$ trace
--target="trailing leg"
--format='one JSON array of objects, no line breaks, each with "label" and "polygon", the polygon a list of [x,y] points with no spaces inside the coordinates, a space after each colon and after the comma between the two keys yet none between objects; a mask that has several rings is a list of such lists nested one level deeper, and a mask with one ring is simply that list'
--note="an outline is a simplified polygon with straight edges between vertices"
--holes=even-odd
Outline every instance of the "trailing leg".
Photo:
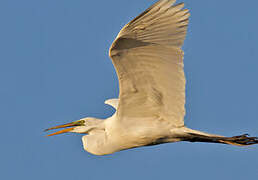
[{"label": "trailing leg", "polygon": [[200,142],[217,143],[228,144],[238,146],[246,146],[251,145],[258,144],[258,137],[249,137],[249,135],[248,134],[244,134],[239,136],[227,137],[212,136],[198,134],[194,133],[189,133],[181,140],[183,141],[196,142]]}]

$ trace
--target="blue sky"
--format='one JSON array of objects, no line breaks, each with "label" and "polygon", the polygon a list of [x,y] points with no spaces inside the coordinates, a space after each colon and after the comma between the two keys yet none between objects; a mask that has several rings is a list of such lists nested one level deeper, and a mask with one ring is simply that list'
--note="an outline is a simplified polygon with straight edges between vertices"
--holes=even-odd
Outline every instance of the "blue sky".
[{"label": "blue sky", "polygon": [[[150,180],[163,179],[207,179],[211,180],[224,179],[257,179],[258,173],[258,146],[243,148],[214,144],[190,143],[177,143],[129,150],[102,157],[93,156],[82,149],[81,135],[68,134],[49,138],[44,137],[43,129],[59,124],[65,123],[89,116],[104,118],[109,116],[115,111],[103,103],[105,99],[117,97],[118,93],[118,84],[115,72],[108,55],[108,49],[120,29],[130,20],[154,2],[149,0],[111,0],[107,1],[65,0],[1,0],[0,5],[0,20],[1,24],[0,33],[0,98],[1,140],[0,157],[1,179],[22,179],[33,180],[60,179],[64,180],[73,179],[77,180],[86,179],[90,180],[99,179],[146,179]],[[191,16],[188,34],[183,48],[185,52],[185,70],[187,81],[186,125],[192,128],[208,132],[231,136],[246,133],[253,135],[258,135],[258,30],[258,1],[251,1],[246,2],[231,0],[223,1],[185,0],[186,7],[190,9]]]}]

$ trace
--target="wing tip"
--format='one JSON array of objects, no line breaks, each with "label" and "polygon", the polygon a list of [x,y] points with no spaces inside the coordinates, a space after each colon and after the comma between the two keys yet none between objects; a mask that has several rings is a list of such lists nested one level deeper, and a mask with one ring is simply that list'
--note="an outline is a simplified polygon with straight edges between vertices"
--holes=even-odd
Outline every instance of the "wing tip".
[{"label": "wing tip", "polygon": [[105,100],[104,103],[107,105],[111,106],[115,109],[119,108],[118,107],[118,105],[119,99],[107,99],[109,100]]}]

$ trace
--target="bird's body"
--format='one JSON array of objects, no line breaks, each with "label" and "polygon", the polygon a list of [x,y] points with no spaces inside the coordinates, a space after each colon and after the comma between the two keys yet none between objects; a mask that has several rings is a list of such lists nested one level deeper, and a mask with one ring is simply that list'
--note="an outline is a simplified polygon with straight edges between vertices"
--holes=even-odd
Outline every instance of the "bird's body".
[{"label": "bird's body", "polygon": [[[163,142],[173,142],[178,141],[173,133],[174,128],[169,125],[165,122],[163,122],[159,119],[145,119],[151,123],[142,123],[126,125],[117,121],[116,115],[115,115],[107,119],[103,120],[105,130],[96,132],[89,135],[83,136],[82,141],[83,139],[84,149],[94,154],[100,155],[113,153],[117,151],[143,146],[150,145],[159,144]],[[179,127],[174,129],[180,133]]]},{"label": "bird's body", "polygon": [[66,127],[72,127],[52,134],[52,135],[69,132],[88,134],[82,137],[84,149],[93,154],[99,155],[110,154],[119,151],[132,148],[180,141],[221,143],[225,144],[240,145],[249,145],[258,143],[257,137],[249,137],[246,135],[230,137],[226,137],[209,134],[187,128],[184,123],[185,109],[185,82],[183,56],[182,46],[186,35],[190,15],[187,9],[182,10],[185,4],[181,3],[174,6],[175,0],[160,0],[129,23],[121,30],[111,47],[109,53],[116,70],[119,82],[119,99],[115,99],[107,100],[105,103],[113,106],[116,110],[113,116],[103,120],[92,118],[86,118],[67,124],[48,129],[48,130]]},{"label": "bird's body", "polygon": [[[82,138],[84,149],[89,152],[96,155],[101,155],[110,154],[119,151],[127,149],[139,147],[144,146],[155,145],[165,143],[181,141],[183,137],[187,137],[190,133],[199,133],[197,134],[208,135],[185,127],[175,127],[167,121],[159,118],[147,118],[141,123],[142,119],[138,119],[139,123],[136,123],[125,125],[117,120],[116,113],[113,116],[104,120],[100,120],[102,124],[98,124],[95,130],[89,132],[89,135],[83,136]],[[98,121],[98,119],[88,118],[82,120],[87,122],[88,120],[93,121]],[[100,127],[104,127],[101,129],[96,129]],[[76,133],[79,130],[75,130]],[[137,122],[137,120],[134,121]]]}]

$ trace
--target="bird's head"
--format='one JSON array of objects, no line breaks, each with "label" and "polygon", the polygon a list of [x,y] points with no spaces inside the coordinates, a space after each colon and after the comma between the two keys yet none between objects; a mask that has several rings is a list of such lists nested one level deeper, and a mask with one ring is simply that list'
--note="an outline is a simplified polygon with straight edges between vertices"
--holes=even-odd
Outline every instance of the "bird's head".
[{"label": "bird's head", "polygon": [[85,118],[73,122],[61,125],[60,125],[46,129],[45,131],[53,130],[63,128],[67,128],[48,135],[46,136],[51,136],[65,133],[70,132],[86,134],[93,130],[97,128],[101,128],[98,126],[101,124],[102,120],[97,119],[93,118]]}]

